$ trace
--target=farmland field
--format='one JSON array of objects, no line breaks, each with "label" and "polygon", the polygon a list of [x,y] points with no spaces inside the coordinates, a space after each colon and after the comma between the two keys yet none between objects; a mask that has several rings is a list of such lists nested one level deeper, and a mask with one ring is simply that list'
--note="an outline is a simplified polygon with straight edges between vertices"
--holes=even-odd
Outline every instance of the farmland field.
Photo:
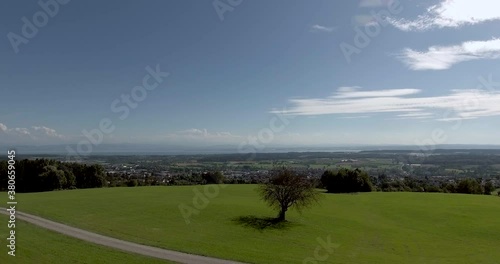
[{"label": "farmland field", "polygon": [[[148,187],[95,189],[18,194],[19,210],[106,235],[144,244],[186,252],[253,263],[303,263],[304,259],[314,257],[314,251],[320,244],[319,240],[330,241],[338,246],[328,254],[327,263],[500,263],[500,253],[497,249],[500,236],[500,196],[416,193],[323,194],[319,204],[301,214],[292,211],[287,214],[288,223],[283,226],[263,226],[264,218],[276,216],[274,212],[261,202],[255,191],[256,185],[225,185],[216,192],[213,186]],[[188,224],[179,209],[179,205],[194,207],[195,190],[203,193],[206,187],[216,197],[208,198],[208,204],[195,215],[190,216]],[[47,231],[39,231],[29,239],[41,240]],[[19,229],[33,228],[23,224]]]}]

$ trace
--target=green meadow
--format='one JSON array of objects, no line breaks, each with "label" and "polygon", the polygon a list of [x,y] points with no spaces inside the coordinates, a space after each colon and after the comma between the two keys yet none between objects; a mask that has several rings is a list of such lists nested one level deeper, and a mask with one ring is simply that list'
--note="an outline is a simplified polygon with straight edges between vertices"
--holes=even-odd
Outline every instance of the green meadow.
[{"label": "green meadow", "polygon": [[[88,243],[37,227],[22,221],[16,221],[16,256],[11,256],[7,254],[8,249],[5,246],[6,243],[2,243],[2,252],[0,254],[0,263],[14,264],[18,263],[21,264],[43,264],[66,263],[84,264],[85,263],[105,263],[110,264],[121,263],[126,264],[155,263],[159,264],[172,263],[155,259],[127,253]],[[0,236],[4,242],[8,236],[9,231],[6,224],[0,224]],[[4,215],[0,215],[0,219],[1,223],[7,223],[8,217]]]},{"label": "green meadow", "polygon": [[[315,249],[325,261],[316,263],[412,263],[441,264],[500,263],[500,197],[480,195],[468,195],[433,193],[374,193],[352,194],[323,194],[319,203],[301,214],[294,211],[287,213],[287,223],[275,225],[267,219],[277,215],[260,200],[255,190],[256,185],[225,185],[215,193],[214,186],[208,186],[109,188],[18,194],[18,210],[102,234],[143,244],[191,253],[254,263],[302,263],[306,260],[315,260]],[[21,234],[19,254],[29,258],[46,251],[55,256],[71,259],[77,254],[90,258],[99,251],[112,251],[83,243],[68,238],[58,239],[56,234],[21,223],[18,228]],[[203,193],[205,188],[211,188],[208,203],[204,204],[198,199],[194,200],[205,206],[189,217],[189,224],[178,207],[195,208],[193,201],[197,193]],[[321,241],[329,241],[336,246],[326,251],[321,248]],[[113,252],[112,259],[123,257],[124,253]],[[2,225],[1,234],[5,236],[7,228]],[[36,245],[24,248],[22,243]]]}]

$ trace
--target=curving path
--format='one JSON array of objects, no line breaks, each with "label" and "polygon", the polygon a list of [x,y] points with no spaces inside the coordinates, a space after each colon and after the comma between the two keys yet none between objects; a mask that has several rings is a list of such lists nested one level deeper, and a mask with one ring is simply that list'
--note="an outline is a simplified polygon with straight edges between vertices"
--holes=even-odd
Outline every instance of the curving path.
[{"label": "curving path", "polygon": [[[41,227],[72,237],[89,242],[109,247],[123,251],[134,253],[142,255],[181,263],[192,264],[242,264],[244,263],[196,255],[195,255],[169,250],[143,245],[126,241],[105,236],[90,232],[52,221],[36,216],[16,211],[16,219],[22,220]],[[9,215],[5,208],[0,208],[0,214]]]}]

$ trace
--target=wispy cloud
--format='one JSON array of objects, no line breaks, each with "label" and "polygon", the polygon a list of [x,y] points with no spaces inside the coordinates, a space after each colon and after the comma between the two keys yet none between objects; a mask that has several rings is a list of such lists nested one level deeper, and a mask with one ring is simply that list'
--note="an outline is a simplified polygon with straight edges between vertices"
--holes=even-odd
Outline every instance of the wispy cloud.
[{"label": "wispy cloud", "polygon": [[395,1],[393,0],[361,0],[360,4],[358,5],[361,7],[376,7],[387,6],[393,3]]},{"label": "wispy cloud", "polygon": [[350,98],[373,97],[388,97],[401,96],[415,94],[421,91],[417,89],[393,89],[370,91],[360,91],[361,87],[355,86],[353,87],[340,87],[335,95],[331,96],[330,98]]},{"label": "wispy cloud", "polygon": [[204,138],[217,137],[232,137],[233,135],[229,132],[210,132],[206,129],[199,129],[193,128],[174,133],[173,135],[182,136],[202,137]]},{"label": "wispy cloud", "polygon": [[211,132],[206,129],[191,128],[186,130],[170,133],[164,136],[163,139],[169,142],[196,143],[214,144],[231,143],[239,143],[243,138],[242,136],[234,135],[229,132]]},{"label": "wispy cloud", "polygon": [[388,21],[397,28],[404,31],[423,31],[436,28],[457,28],[466,25],[473,25],[483,23],[489,21],[500,20],[500,1],[488,0],[442,0],[441,3],[432,6],[428,8],[426,13],[419,16],[413,20],[388,18]]},{"label": "wispy cloud", "polygon": [[[360,91],[358,87],[343,87],[332,95],[326,98],[300,99],[290,99],[292,107],[285,111],[272,111],[270,112],[297,115],[339,115],[339,117],[347,116],[355,114],[357,115],[381,113],[392,113],[397,117],[401,119],[431,119],[442,121],[450,121],[453,119],[472,119],[491,116],[500,116],[500,91],[489,91],[480,89],[462,90],[452,90],[450,94],[432,97],[418,97],[414,96],[421,91],[417,89],[396,89],[376,91]],[[446,118],[443,118],[443,113],[446,113]]]},{"label": "wispy cloud", "polygon": [[345,119],[359,119],[370,118],[370,116],[366,115],[359,115],[355,116],[342,116],[338,118]]},{"label": "wispy cloud", "polygon": [[6,125],[0,122],[0,142],[16,144],[23,143],[25,144],[30,143],[40,144],[51,143],[61,143],[61,140],[67,139],[67,137],[58,133],[54,129],[43,126],[33,126],[29,128],[10,128]]},{"label": "wispy cloud", "polygon": [[500,59],[500,39],[494,39],[486,41],[471,41],[465,42],[459,45],[449,46],[435,46],[429,47],[427,51],[418,51],[408,48],[403,50],[397,57],[410,67],[411,70],[443,70],[451,68],[453,65],[467,61],[483,59]]},{"label": "wispy cloud", "polygon": [[379,22],[371,15],[356,15],[355,17],[354,15],[352,22],[354,26],[361,27],[372,25],[377,25]]},{"label": "wispy cloud", "polygon": [[9,131],[12,131],[22,135],[31,135],[30,131],[26,128],[14,128]]},{"label": "wispy cloud", "polygon": [[35,136],[51,137],[56,138],[64,138],[64,136],[60,134],[57,133],[56,130],[43,126],[33,126],[32,128],[34,132]]},{"label": "wispy cloud", "polygon": [[401,114],[397,115],[398,117],[407,118],[424,119],[430,118],[434,116],[434,114],[433,113],[421,112],[417,112],[415,113],[411,113]]},{"label": "wispy cloud", "polygon": [[317,24],[312,26],[311,25],[310,31],[313,32],[325,32],[329,33],[334,31],[337,29],[334,27],[329,27],[318,25]]}]

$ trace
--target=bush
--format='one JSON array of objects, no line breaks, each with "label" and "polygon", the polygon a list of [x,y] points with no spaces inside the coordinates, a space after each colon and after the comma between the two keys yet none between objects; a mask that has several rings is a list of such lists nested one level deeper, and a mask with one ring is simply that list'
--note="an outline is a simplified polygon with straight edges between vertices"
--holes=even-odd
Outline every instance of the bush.
[{"label": "bush", "polygon": [[216,171],[214,172],[206,172],[202,174],[203,183],[206,184],[222,184],[224,181],[224,176],[220,171]]},{"label": "bush", "polygon": [[132,179],[128,180],[126,184],[128,188],[129,187],[135,187],[139,185],[138,181],[136,180],[138,179]]},{"label": "bush", "polygon": [[365,192],[370,192],[374,189],[370,179],[367,173],[358,169],[352,170],[344,168],[336,172],[330,171],[325,171],[321,177],[321,181],[323,185],[329,193],[342,193]]},{"label": "bush", "polygon": [[489,181],[485,183],[484,188],[484,194],[487,195],[491,195],[491,194],[495,189],[492,181]]},{"label": "bush", "polygon": [[425,191],[428,192],[433,192],[435,193],[442,192],[442,189],[438,187],[433,185],[430,185],[426,187]]},{"label": "bush", "polygon": [[459,182],[457,186],[456,191],[457,193],[468,194],[484,194],[484,190],[482,186],[476,180],[468,178],[469,179],[464,179]]}]

